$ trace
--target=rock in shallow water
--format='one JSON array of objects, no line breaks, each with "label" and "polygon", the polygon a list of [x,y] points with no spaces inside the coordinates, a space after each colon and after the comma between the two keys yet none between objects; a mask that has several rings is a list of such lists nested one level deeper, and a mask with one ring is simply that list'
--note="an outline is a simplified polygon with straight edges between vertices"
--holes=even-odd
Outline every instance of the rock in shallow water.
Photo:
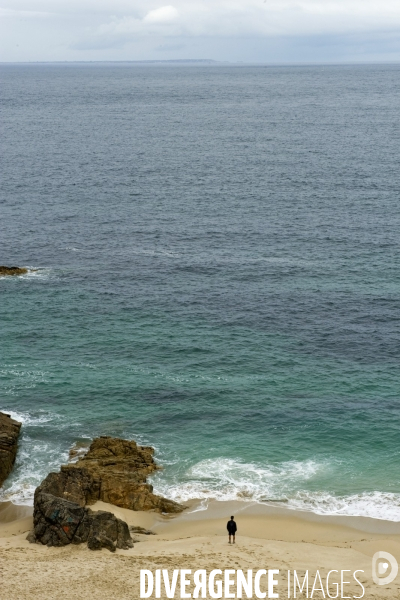
[{"label": "rock in shallow water", "polygon": [[28,269],[14,266],[13,267],[3,266],[0,266],[0,276],[11,276],[20,275],[28,273]]},{"label": "rock in shallow water", "polygon": [[75,502],[81,506],[90,505],[99,500],[124,508],[139,511],[154,510],[165,513],[179,513],[185,508],[175,502],[154,494],[152,486],[147,483],[147,476],[159,468],[153,460],[154,448],[138,446],[136,442],[110,437],[100,437],[93,441],[86,455],[75,463],[62,466],[60,473],[50,473],[37,489],[41,491]]},{"label": "rock in shallow water", "polygon": [[20,434],[21,423],[14,420],[8,415],[0,412],[0,488],[11,472],[15,462],[17,452],[19,432]]}]

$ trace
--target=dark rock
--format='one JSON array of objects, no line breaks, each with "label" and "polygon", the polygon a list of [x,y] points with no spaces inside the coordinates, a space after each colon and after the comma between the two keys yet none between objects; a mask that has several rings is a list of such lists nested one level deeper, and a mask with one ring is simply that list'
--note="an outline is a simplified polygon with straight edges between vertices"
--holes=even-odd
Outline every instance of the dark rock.
[{"label": "dark rock", "polygon": [[17,452],[19,432],[20,434],[21,423],[14,420],[8,415],[0,412],[0,488],[11,472],[15,462]]},{"label": "dark rock", "polygon": [[156,533],[152,531],[139,526],[129,526],[130,532],[139,534],[144,535],[156,535]]},{"label": "dark rock", "polygon": [[115,547],[121,549],[127,549],[133,546],[128,526],[125,522],[117,518],[109,512],[103,511],[94,512],[88,509],[91,521],[88,541],[88,545],[92,543],[91,540],[97,540],[96,545],[100,539],[106,544],[108,539],[114,544],[115,542]]},{"label": "dark rock", "polygon": [[12,276],[26,274],[28,271],[28,269],[14,266],[13,267],[1,266],[0,267],[0,276]]},{"label": "dark rock", "polygon": [[62,466],[60,473],[50,473],[38,488],[38,490],[76,503],[81,506],[90,505],[99,500],[124,508],[147,511],[152,510],[165,513],[174,513],[181,512],[184,507],[172,501],[153,494],[153,487],[147,483],[147,476],[159,468],[153,458],[154,448],[138,446],[136,442],[110,437],[100,437],[93,441],[86,455],[82,457],[75,463]]},{"label": "dark rock", "polygon": [[27,541],[31,543],[35,543],[36,541],[36,537],[34,531],[30,531],[26,538]]},{"label": "dark rock", "polygon": [[111,539],[103,535],[99,535],[97,536],[92,536],[88,541],[88,548],[91,550],[101,550],[103,547],[106,548],[112,552],[115,552],[115,547]]},{"label": "dark rock", "polygon": [[134,546],[126,523],[117,518],[111,513],[103,511],[94,512],[74,502],[37,490],[35,494],[34,509],[34,530],[27,537],[28,541],[56,547],[87,542],[89,549],[96,549],[107,548],[113,552],[116,548],[127,549]]},{"label": "dark rock", "polygon": [[34,531],[35,541],[39,541],[50,546],[62,546],[70,544],[77,533],[78,540],[77,544],[87,540],[89,528],[86,509],[75,503],[44,493],[35,493],[34,510]]},{"label": "dark rock", "polygon": [[78,468],[71,469],[69,464],[68,466],[61,466],[61,473],[50,473],[40,485],[37,490],[42,492],[49,493],[53,495],[76,503],[83,507],[88,504],[94,504],[100,497],[100,480],[92,476],[87,470]]}]

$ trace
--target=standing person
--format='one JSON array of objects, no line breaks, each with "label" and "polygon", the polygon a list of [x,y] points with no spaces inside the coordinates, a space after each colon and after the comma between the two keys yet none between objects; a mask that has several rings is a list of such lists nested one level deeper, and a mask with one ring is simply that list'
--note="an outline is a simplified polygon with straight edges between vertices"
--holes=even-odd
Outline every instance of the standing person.
[{"label": "standing person", "polygon": [[234,520],[234,516],[231,516],[231,518],[229,522],[228,520],[227,527],[229,538],[229,544],[231,544],[231,536],[233,539],[233,545],[235,542],[235,534],[237,530],[237,526],[235,521]]}]

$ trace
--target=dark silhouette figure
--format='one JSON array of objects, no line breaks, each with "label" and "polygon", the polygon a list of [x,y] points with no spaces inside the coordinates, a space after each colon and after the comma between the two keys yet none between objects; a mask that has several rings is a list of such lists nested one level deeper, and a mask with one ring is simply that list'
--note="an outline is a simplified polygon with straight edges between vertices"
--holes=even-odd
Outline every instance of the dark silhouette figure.
[{"label": "dark silhouette figure", "polygon": [[228,520],[227,527],[229,538],[229,545],[231,542],[231,536],[233,539],[233,545],[235,542],[235,534],[237,530],[237,526],[235,521],[234,520],[234,516],[231,516],[231,518],[229,522]]}]

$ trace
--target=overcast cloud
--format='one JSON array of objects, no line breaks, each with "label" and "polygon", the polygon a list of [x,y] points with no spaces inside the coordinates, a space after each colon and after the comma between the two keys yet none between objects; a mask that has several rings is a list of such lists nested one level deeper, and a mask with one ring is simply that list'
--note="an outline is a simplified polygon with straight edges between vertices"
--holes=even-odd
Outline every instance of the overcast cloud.
[{"label": "overcast cloud", "polygon": [[385,61],[400,60],[400,0],[172,0],[171,4],[155,1],[133,0],[0,0],[0,61],[84,60],[122,60],[208,58],[217,60],[266,62]]}]

